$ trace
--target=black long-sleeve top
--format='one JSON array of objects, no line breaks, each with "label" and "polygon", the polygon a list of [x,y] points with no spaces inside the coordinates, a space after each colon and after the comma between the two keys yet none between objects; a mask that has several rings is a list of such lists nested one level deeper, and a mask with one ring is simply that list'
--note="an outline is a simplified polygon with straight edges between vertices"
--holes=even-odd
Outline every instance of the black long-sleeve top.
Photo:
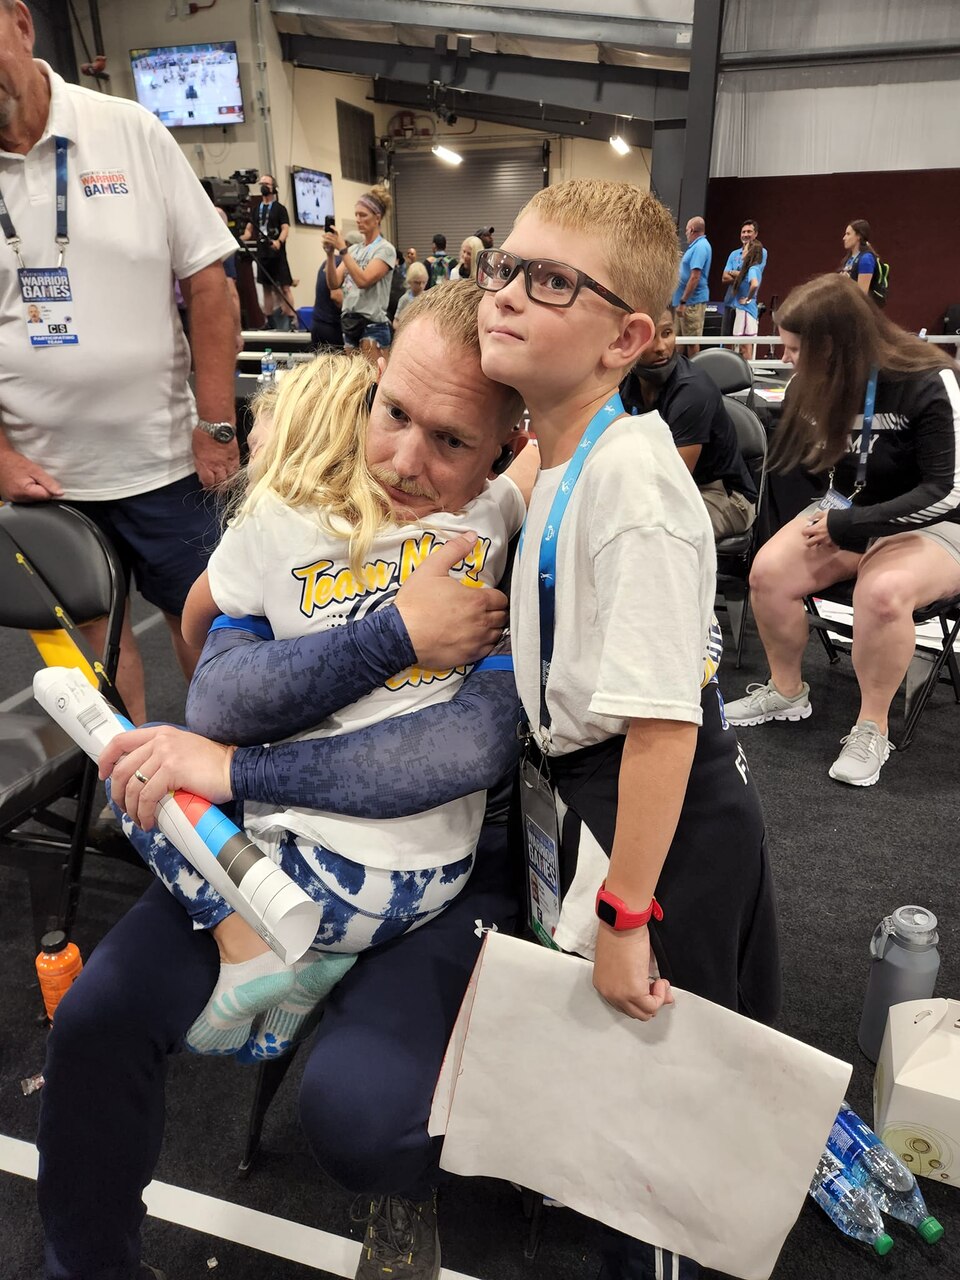
[{"label": "black long-sleeve top", "polygon": [[[843,550],[864,551],[870,539],[916,530],[941,521],[960,523],[960,381],[955,370],[943,368],[897,380],[879,375],[873,427],[865,484],[850,508],[829,510],[826,522],[831,539]],[[862,413],[853,424],[847,454],[835,465],[834,488],[849,496],[854,490],[862,424]]]}]

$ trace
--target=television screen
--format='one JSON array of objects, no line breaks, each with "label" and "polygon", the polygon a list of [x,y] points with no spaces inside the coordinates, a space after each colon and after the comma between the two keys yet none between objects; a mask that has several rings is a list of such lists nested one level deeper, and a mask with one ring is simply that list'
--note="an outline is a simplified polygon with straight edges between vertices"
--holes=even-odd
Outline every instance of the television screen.
[{"label": "television screen", "polygon": [[245,120],[240,85],[236,43],[226,42],[130,50],[137,100],[169,127],[236,124]]},{"label": "television screen", "polygon": [[334,215],[332,176],[328,173],[305,168],[294,167],[292,171],[292,175],[296,221],[303,225],[323,227],[326,217]]}]

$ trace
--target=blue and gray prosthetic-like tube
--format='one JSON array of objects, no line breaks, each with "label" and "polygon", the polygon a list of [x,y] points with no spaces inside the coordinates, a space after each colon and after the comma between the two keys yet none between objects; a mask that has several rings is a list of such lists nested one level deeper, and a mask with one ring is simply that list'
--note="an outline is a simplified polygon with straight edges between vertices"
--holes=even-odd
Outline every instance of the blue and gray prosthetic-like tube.
[{"label": "blue and gray prosthetic-like tube", "polygon": [[[305,953],[318,932],[323,909],[306,895],[300,887],[211,802],[187,791],[171,792],[158,806],[157,823],[161,831],[191,864],[288,965]],[[84,752],[97,762],[104,747],[118,734],[132,728],[76,668],[48,667],[36,673],[33,684],[35,699]]]}]

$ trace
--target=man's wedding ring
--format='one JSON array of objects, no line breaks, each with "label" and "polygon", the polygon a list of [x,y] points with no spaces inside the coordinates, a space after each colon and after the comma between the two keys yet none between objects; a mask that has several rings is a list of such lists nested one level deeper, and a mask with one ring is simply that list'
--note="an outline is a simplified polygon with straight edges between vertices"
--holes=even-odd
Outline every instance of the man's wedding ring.
[{"label": "man's wedding ring", "polygon": [[149,782],[149,778],[143,774],[140,770],[135,770],[134,777],[142,784],[146,784]]}]

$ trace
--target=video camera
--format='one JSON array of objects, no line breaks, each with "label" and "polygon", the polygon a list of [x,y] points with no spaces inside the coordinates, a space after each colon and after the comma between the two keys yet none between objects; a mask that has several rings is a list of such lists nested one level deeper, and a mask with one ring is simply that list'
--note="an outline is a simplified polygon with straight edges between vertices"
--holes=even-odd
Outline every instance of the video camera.
[{"label": "video camera", "polygon": [[250,217],[250,194],[246,182],[242,180],[247,174],[234,174],[228,180],[217,177],[203,177],[201,183],[213,203],[225,212],[231,225],[235,223],[244,225]]}]

